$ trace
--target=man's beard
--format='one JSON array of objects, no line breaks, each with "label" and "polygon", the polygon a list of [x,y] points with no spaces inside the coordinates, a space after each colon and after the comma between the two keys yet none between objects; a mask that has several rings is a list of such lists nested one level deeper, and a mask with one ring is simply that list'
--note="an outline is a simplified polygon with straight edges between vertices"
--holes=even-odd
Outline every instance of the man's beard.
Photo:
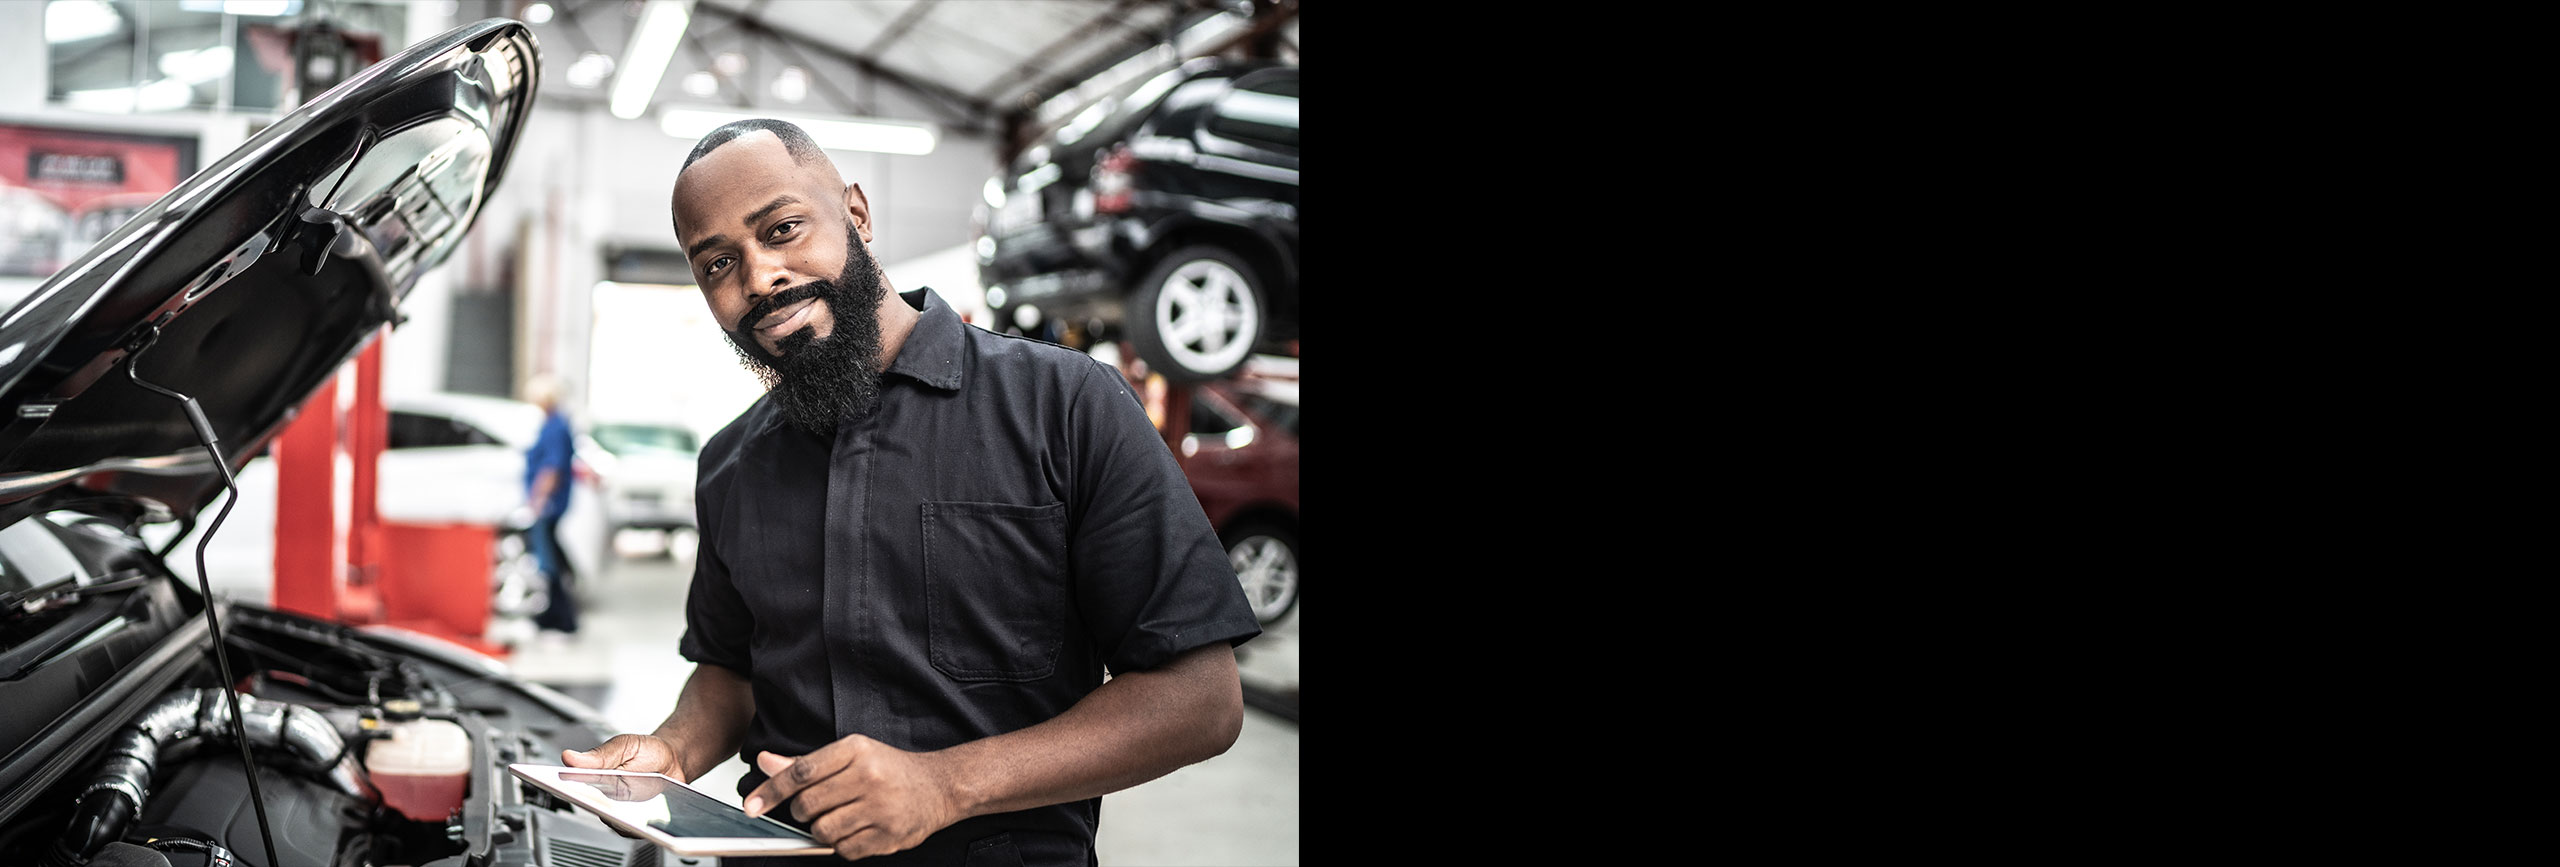
[{"label": "man's beard", "polygon": [[[750,308],[727,335],[744,364],[766,386],[789,425],[815,435],[831,435],[838,418],[866,413],[879,401],[881,337],[877,309],[886,288],[874,261],[858,240],[849,239],[846,265],[838,279],[813,281],[766,297]],[[833,319],[831,334],[824,340],[816,339],[813,326],[806,326],[780,339],[781,356],[769,355],[753,335],[753,327],[775,311],[813,297],[827,304]]]}]

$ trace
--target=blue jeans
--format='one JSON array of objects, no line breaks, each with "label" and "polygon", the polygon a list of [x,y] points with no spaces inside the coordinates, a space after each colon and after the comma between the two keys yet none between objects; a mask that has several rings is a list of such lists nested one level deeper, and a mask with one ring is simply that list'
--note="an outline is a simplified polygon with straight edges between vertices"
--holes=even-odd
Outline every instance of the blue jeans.
[{"label": "blue jeans", "polygon": [[555,514],[537,519],[526,532],[526,538],[545,577],[547,607],[533,619],[537,628],[573,633],[579,628],[576,602],[565,582],[565,566],[557,541],[557,527],[560,517]]}]

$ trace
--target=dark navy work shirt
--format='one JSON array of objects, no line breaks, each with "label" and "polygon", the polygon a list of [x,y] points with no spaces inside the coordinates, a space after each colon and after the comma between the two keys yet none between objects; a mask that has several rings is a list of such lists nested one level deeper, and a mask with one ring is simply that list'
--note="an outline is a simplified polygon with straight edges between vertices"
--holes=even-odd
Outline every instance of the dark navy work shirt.
[{"label": "dark navy work shirt", "polygon": [[[753,682],[755,712],[739,756],[750,764],[740,795],[766,780],[751,760],[758,750],[799,756],[855,732],[906,750],[929,751],[1024,728],[1060,715],[1114,672],[1147,670],[1208,642],[1240,643],[1260,633],[1229,561],[1170,451],[1120,373],[1095,359],[1063,347],[968,326],[929,288],[900,293],[922,316],[883,378],[881,401],[868,414],[840,420],[832,436],[813,436],[785,424],[768,395],[711,438],[700,456],[696,504],[701,535],[679,651],[689,660],[736,670]],[[1048,864],[1092,865],[1099,799],[963,820],[909,851],[862,864]]]}]

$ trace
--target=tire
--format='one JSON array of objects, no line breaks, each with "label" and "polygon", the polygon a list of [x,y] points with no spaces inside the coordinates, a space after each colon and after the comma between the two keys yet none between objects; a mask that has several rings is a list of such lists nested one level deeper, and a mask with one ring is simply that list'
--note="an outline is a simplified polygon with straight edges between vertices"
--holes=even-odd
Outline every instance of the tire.
[{"label": "tire", "polygon": [[1257,622],[1267,625],[1282,619],[1293,609],[1300,595],[1298,564],[1298,540],[1293,532],[1268,523],[1246,523],[1233,526],[1220,535]]},{"label": "tire", "polygon": [[1152,370],[1175,382],[1198,382],[1226,378],[1241,368],[1263,336],[1270,311],[1265,282],[1243,258],[1217,247],[1193,246],[1176,250],[1151,269],[1131,294],[1122,324],[1133,347]]}]

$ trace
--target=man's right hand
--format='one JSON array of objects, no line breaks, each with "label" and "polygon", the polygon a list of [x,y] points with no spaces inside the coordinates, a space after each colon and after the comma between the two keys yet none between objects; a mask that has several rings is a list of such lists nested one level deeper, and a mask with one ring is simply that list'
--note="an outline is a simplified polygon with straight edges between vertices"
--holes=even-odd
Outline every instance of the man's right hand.
[{"label": "man's right hand", "polygon": [[690,781],[680,760],[680,754],[674,745],[654,735],[620,734],[587,752],[563,749],[563,760],[566,765],[579,768],[663,773],[680,781]]}]

